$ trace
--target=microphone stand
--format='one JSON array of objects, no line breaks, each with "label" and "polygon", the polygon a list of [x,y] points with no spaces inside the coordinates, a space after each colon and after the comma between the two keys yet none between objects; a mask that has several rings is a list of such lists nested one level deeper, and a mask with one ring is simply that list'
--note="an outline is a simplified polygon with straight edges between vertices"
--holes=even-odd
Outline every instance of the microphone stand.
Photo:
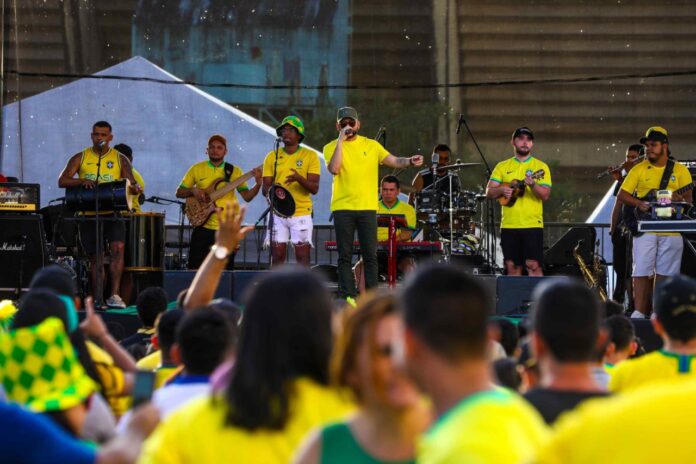
[{"label": "microphone stand", "polygon": [[[95,192],[94,198],[95,204],[95,220],[96,254],[95,259],[96,275],[94,284],[96,288],[93,290],[95,307],[100,308],[103,304],[103,282],[102,278],[103,266],[103,251],[102,249],[103,239],[100,227],[101,227],[101,223],[99,219],[99,188],[100,172],[103,153],[102,155],[103,146],[100,146],[98,156],[96,181],[94,186]],[[112,289],[113,293],[119,289]]]},{"label": "microphone stand", "polygon": [[269,268],[273,267],[273,245],[275,206],[275,185],[277,173],[278,155],[281,138],[279,137],[275,139],[274,152],[274,163],[271,186],[268,194],[268,198],[270,205],[268,209],[263,213],[256,223],[257,225],[270,211],[270,215],[268,219],[269,254]]},{"label": "microphone stand", "polygon": [[[489,233],[481,237],[483,238],[484,246],[487,250],[487,254],[486,259],[489,270],[494,273],[496,269],[497,239],[495,228],[495,207],[493,199],[486,199],[486,205],[487,217],[485,223]],[[491,168],[487,160],[468,125],[463,114],[460,114],[458,120],[456,134],[459,134],[462,124],[463,124],[475,146],[482,160],[486,170],[485,186],[491,177],[492,172]]]}]

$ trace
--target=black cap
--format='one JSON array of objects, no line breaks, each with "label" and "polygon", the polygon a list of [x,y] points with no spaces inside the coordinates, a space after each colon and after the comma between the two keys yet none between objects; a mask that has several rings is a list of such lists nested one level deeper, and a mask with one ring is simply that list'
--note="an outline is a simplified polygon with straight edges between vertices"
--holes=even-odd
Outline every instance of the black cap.
[{"label": "black cap", "polygon": [[518,128],[513,132],[512,139],[525,135],[529,137],[530,139],[534,140],[534,135],[532,131],[527,127],[521,127],[519,128]]},{"label": "black cap", "polygon": [[654,309],[658,320],[679,318],[686,317],[696,319],[696,280],[686,276],[677,275],[669,278],[659,283],[655,291],[654,298]]},{"label": "black cap", "polygon": [[30,288],[47,288],[53,291],[59,295],[66,296],[73,299],[77,294],[77,286],[73,276],[68,270],[57,264],[52,264],[39,270],[33,277],[30,284]]}]

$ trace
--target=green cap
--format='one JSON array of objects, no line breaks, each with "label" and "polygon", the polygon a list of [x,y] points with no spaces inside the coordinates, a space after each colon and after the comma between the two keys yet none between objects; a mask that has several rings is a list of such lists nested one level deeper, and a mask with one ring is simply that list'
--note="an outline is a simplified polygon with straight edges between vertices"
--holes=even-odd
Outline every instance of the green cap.
[{"label": "green cap", "polygon": [[339,122],[343,119],[346,118],[350,118],[356,121],[358,120],[358,114],[355,108],[349,107],[341,107],[337,112],[337,122]]},{"label": "green cap", "polygon": [[281,122],[279,126],[277,126],[276,130],[276,134],[280,137],[282,126],[289,125],[295,128],[298,132],[300,136],[300,141],[301,143],[305,136],[305,129],[304,125],[302,121],[299,117],[292,115],[285,117]]}]

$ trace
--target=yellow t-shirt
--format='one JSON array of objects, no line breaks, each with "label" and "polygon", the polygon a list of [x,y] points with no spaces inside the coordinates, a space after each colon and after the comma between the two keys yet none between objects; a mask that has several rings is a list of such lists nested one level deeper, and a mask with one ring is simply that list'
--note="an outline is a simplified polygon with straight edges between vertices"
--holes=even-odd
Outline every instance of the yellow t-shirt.
[{"label": "yellow t-shirt", "polygon": [[158,350],[142,358],[136,362],[136,367],[140,370],[149,370],[153,371],[160,367],[162,358],[161,357],[161,352],[162,351]]},{"label": "yellow t-shirt", "polygon": [[[412,229],[416,229],[416,214],[414,209],[412,206],[397,199],[396,203],[392,208],[388,208],[382,201],[379,201],[377,214],[405,214],[408,227]],[[388,240],[388,227],[378,227],[377,236],[378,241],[384,241]],[[398,227],[397,230],[397,240],[399,240],[398,235]]]},{"label": "yellow t-shirt", "polygon": [[[297,182],[293,182],[289,185],[285,183],[286,177],[292,174],[291,169],[295,169],[301,176],[306,178],[308,174],[313,174],[320,175],[320,165],[318,155],[313,151],[304,147],[299,147],[295,153],[291,154],[286,153],[283,147],[278,150],[278,158],[275,183],[283,186],[290,192],[295,202],[296,208],[293,217],[309,215],[312,211],[312,205],[311,194]],[[275,162],[275,152],[271,151],[266,155],[263,166],[263,177],[273,177],[274,166]]]},{"label": "yellow t-shirt", "polygon": [[[647,160],[644,160],[630,170],[620,188],[633,196],[634,192],[637,197],[645,197],[652,189],[658,189],[666,166],[660,167],[656,167]],[[676,162],[672,173],[666,187],[667,190],[675,191],[691,183],[692,177],[688,169],[680,163]],[[680,235],[677,233],[658,233],[655,235]]]},{"label": "yellow t-shirt", "polygon": [[[356,140],[342,143],[343,150],[342,165],[338,174],[333,177],[331,211],[350,210],[356,211],[367,210],[377,211],[378,207],[378,184],[379,166],[390,153],[377,141],[360,136],[357,136]],[[337,142],[335,140],[324,146],[323,153],[327,167],[333,155]]]},{"label": "yellow t-shirt", "polygon": [[120,417],[128,409],[129,397],[124,391],[124,383],[125,385],[124,373],[114,362],[112,356],[90,340],[86,340],[85,343],[89,354],[95,366],[98,375],[104,388],[102,393],[116,417]]},{"label": "yellow t-shirt", "polygon": [[337,392],[307,379],[298,379],[294,384],[294,395],[291,400],[291,414],[283,431],[262,430],[250,431],[237,427],[224,425],[226,410],[222,399],[214,400],[210,397],[194,400],[168,417],[145,442],[139,463],[211,463],[234,462],[241,463],[288,464],[308,432],[316,427],[345,418],[352,408]]},{"label": "yellow t-shirt", "polygon": [[[135,180],[141,187],[143,191],[141,195],[144,195],[145,184],[144,180],[139,172],[132,166],[132,173]],[[141,212],[141,205],[136,196],[133,200],[133,208],[134,212],[139,213]]]},{"label": "yellow t-shirt", "polygon": [[[513,206],[501,208],[502,212],[501,228],[506,229],[537,228],[543,228],[543,202],[532,192],[530,187],[526,186],[524,195],[517,198]],[[515,180],[523,181],[527,173],[531,174],[541,169],[544,169],[544,176],[536,181],[540,186],[552,187],[551,175],[548,165],[533,156],[521,163],[515,156],[498,163],[492,173],[490,180],[502,183],[509,183]]]},{"label": "yellow t-shirt", "polygon": [[[218,166],[214,166],[209,160],[206,160],[195,164],[189,168],[181,182],[180,187],[189,189],[195,187],[199,189],[206,189],[219,179],[224,179],[225,175],[224,167],[226,166],[224,162]],[[211,214],[208,220],[202,226],[209,229],[217,230],[219,226],[218,221],[217,214]],[[237,202],[236,193],[232,191],[215,201],[216,205],[221,206],[227,201]],[[229,181],[233,181],[244,174],[240,167],[234,165],[232,174]],[[240,192],[248,190],[247,181],[238,186],[236,190]],[[218,189],[224,186],[224,182],[218,186]]]},{"label": "yellow t-shirt", "polygon": [[417,463],[423,464],[496,463],[520,463],[530,461],[547,438],[548,430],[541,417],[525,400],[515,393],[501,389],[493,389],[469,396],[440,418],[422,437],[417,450]]},{"label": "yellow t-shirt", "polygon": [[696,380],[696,355],[681,355],[660,350],[636,358],[627,360],[616,365],[611,371],[611,375],[608,387],[610,391],[622,393],[655,383],[673,383],[685,380]]},{"label": "yellow t-shirt", "polygon": [[696,382],[685,382],[677,385],[663,385],[606,398],[589,400],[583,403],[575,410],[566,413],[556,422],[552,438],[540,451],[534,463],[540,464],[609,463],[616,464],[691,463],[696,455],[696,442],[694,438],[694,418],[696,414]]}]

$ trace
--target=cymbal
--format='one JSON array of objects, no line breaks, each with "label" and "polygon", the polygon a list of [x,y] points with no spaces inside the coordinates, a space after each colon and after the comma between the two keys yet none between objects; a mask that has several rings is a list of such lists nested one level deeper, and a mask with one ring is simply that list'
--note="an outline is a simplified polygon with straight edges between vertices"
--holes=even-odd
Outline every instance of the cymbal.
[{"label": "cymbal", "polygon": [[455,164],[445,166],[442,166],[437,168],[438,171],[444,171],[455,170],[463,168],[477,166],[481,164],[482,163],[459,163]]}]

